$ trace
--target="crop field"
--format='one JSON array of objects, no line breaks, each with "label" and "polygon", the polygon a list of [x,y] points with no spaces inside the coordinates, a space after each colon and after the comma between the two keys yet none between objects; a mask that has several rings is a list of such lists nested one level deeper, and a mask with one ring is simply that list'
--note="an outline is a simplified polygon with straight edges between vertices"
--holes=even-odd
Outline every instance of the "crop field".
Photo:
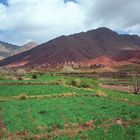
[{"label": "crop field", "polygon": [[60,140],[82,140],[80,139],[95,140],[140,140],[140,95],[136,95],[131,93],[118,91],[109,89],[105,89],[99,86],[100,84],[100,80],[91,78],[63,76],[57,75],[53,75],[47,74],[41,75],[32,80],[32,74],[23,75],[23,79],[21,80],[8,79],[0,80],[0,139],[21,140],[28,140],[32,139],[43,140],[53,140],[51,139]]},{"label": "crop field", "polygon": [[72,87],[60,85],[33,85],[35,86],[31,85],[24,85],[26,86],[22,85],[16,86],[17,85],[11,86],[11,85],[9,86],[2,86],[1,85],[0,90],[1,91],[0,96],[6,97],[4,96],[14,96],[22,94],[33,95],[41,95],[54,94],[67,93],[71,92],[69,93],[86,93],[90,91],[83,89],[82,90],[79,88]]}]

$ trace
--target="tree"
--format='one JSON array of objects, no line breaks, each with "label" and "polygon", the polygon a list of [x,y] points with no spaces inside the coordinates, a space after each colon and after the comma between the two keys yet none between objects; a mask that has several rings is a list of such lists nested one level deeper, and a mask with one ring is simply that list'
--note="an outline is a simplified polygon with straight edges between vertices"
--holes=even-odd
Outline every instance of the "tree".
[{"label": "tree", "polygon": [[62,70],[64,73],[70,73],[74,72],[74,69],[70,66],[64,66]]},{"label": "tree", "polygon": [[139,94],[140,90],[140,79],[138,71],[133,71],[132,76],[132,82],[133,90],[134,94]]}]

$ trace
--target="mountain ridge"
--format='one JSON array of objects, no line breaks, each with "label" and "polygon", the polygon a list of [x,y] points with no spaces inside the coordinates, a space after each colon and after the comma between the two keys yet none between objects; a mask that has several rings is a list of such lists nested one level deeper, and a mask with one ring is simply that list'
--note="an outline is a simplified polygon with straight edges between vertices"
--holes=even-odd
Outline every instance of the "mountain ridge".
[{"label": "mountain ridge", "polygon": [[[78,33],[67,36],[61,36],[42,44],[30,50],[14,56],[7,58],[0,62],[0,66],[4,66],[9,65],[16,66],[36,66],[46,64],[54,65],[59,63],[72,62],[72,61],[76,62],[80,62],[95,59],[102,56],[108,56],[117,61],[127,61],[128,54],[130,55],[129,59],[135,58],[135,52],[139,53],[140,47],[140,37],[135,35],[122,35],[115,32],[107,28],[103,27],[85,32]],[[135,59],[139,59],[139,54],[137,54],[138,58]],[[123,56],[122,54],[124,54],[124,58]],[[24,64],[22,65],[19,64]]]}]

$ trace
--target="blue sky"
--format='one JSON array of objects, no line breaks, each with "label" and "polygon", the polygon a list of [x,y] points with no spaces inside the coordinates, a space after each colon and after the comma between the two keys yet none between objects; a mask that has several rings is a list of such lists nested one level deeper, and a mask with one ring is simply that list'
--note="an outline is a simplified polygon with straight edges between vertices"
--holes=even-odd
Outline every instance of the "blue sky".
[{"label": "blue sky", "polygon": [[7,0],[0,0],[0,4],[1,3],[5,5],[9,5],[8,4]]},{"label": "blue sky", "polygon": [[[118,32],[121,33],[137,34],[140,35],[140,14],[139,16],[140,10],[139,6],[140,4],[140,0],[116,0],[118,1],[112,0],[7,0],[0,0],[0,40],[3,41],[15,44],[23,44],[29,41],[36,41],[42,43],[59,36],[63,35],[67,35],[80,32],[94,29],[100,27],[106,27]],[[2,6],[6,4],[8,6]]]},{"label": "blue sky", "polygon": [[[1,3],[5,5],[8,5],[8,0],[0,0],[0,4]],[[72,2],[70,1],[75,2],[77,1],[75,0],[64,0],[65,4],[67,2]]]}]

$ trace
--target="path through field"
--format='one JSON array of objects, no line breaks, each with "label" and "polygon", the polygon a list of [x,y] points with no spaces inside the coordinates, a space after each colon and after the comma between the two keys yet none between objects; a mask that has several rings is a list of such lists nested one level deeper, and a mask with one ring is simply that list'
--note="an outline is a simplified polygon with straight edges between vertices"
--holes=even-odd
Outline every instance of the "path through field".
[{"label": "path through field", "polygon": [[117,85],[110,85],[104,84],[100,84],[100,87],[110,89],[124,92],[128,92],[132,93],[133,91],[133,86],[129,86]]}]

